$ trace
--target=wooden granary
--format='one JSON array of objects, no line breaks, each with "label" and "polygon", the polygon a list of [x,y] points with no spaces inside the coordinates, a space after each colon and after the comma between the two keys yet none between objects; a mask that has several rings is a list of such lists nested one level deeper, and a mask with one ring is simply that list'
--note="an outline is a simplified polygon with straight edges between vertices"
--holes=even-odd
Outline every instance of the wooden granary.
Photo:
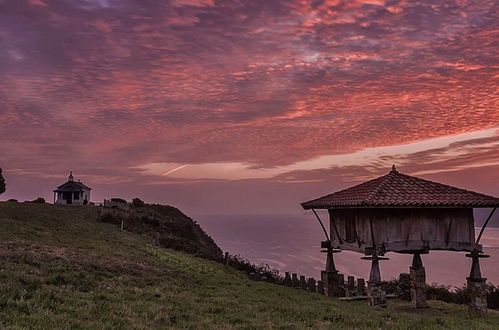
[{"label": "wooden granary", "polygon": [[[425,274],[420,255],[433,250],[467,251],[473,260],[473,266],[469,278],[484,282],[479,269],[478,258],[483,257],[482,247],[479,242],[484,229],[499,203],[499,198],[449,186],[400,173],[393,167],[388,174],[347,189],[300,204],[307,210],[312,209],[326,232],[327,240],[322,244],[328,253],[326,269],[333,281],[335,269],[332,253],[347,250],[363,253],[372,263],[370,280],[371,284],[381,283],[379,268],[379,260],[388,259],[383,257],[386,252],[409,253],[414,255],[411,271],[411,279],[414,289],[413,301],[417,307],[425,307],[426,303],[423,298]],[[493,209],[477,238],[475,238],[475,230],[473,208],[489,208]],[[328,234],[315,209],[328,209],[330,229]]]}]

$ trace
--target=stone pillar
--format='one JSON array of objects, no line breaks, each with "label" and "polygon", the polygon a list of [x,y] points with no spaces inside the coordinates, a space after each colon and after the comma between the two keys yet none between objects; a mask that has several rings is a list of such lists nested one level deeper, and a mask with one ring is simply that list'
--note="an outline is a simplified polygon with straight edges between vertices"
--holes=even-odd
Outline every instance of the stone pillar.
[{"label": "stone pillar", "polygon": [[365,280],[362,278],[358,278],[357,281],[357,292],[359,296],[365,296],[366,294]]},{"label": "stone pillar", "polygon": [[386,307],[386,291],[382,287],[381,275],[379,267],[379,260],[388,260],[388,258],[377,256],[375,253],[371,256],[361,258],[367,260],[371,260],[371,267],[367,290],[368,301],[369,305],[373,306]]},{"label": "stone pillar", "polygon": [[315,293],[316,291],[316,282],[314,278],[309,278],[307,281],[307,287],[308,291],[313,292]]},{"label": "stone pillar", "polygon": [[306,281],[305,276],[301,275],[303,276],[300,276],[300,288],[304,290],[308,289],[307,288],[307,284]]},{"label": "stone pillar", "polygon": [[292,273],[292,286],[295,288],[300,288],[300,283],[298,279],[298,277],[296,273]]},{"label": "stone pillar", "polygon": [[291,287],[292,285],[292,281],[291,277],[290,272],[285,272],[284,285],[289,286]]},{"label": "stone pillar", "polygon": [[369,282],[368,283],[367,291],[368,301],[369,305],[379,307],[386,307],[386,292],[382,287],[381,283]]},{"label": "stone pillar", "polygon": [[419,253],[413,253],[413,260],[411,268],[410,266],[411,295],[411,299],[412,303],[415,308],[427,308],[428,306],[426,300],[426,278],[425,269],[423,266],[421,258]]},{"label": "stone pillar", "polygon": [[324,295],[325,293],[323,282],[320,280],[318,281],[317,282],[317,292],[320,294]]},{"label": "stone pillar", "polygon": [[340,296],[339,274],[335,267],[333,255],[335,253],[341,252],[340,250],[336,250],[332,248],[331,241],[322,241],[321,244],[321,252],[326,253],[326,265],[325,270],[321,272],[321,281],[324,288],[324,292],[326,296],[332,297],[336,297]]},{"label": "stone pillar", "polygon": [[399,275],[398,286],[398,294],[400,299],[408,301],[411,301],[411,278],[409,273],[402,273]]},{"label": "stone pillar", "polygon": [[338,274],[337,270],[336,272],[321,271],[321,280],[323,284],[325,293],[326,296],[333,297],[338,297],[340,291],[338,279]]},{"label": "stone pillar", "polygon": [[479,257],[480,258],[490,257],[478,251],[474,251],[466,256],[472,258],[472,265],[469,277],[467,277],[467,286],[469,297],[469,304],[468,308],[471,313],[479,314],[483,314],[487,312],[487,303],[486,282],[486,278],[482,278],[479,261]]}]

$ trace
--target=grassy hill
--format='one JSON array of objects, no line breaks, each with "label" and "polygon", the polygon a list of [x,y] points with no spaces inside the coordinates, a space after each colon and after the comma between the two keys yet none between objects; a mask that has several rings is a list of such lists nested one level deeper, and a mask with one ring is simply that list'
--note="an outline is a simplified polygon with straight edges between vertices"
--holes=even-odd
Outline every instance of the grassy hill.
[{"label": "grassy hill", "polygon": [[155,328],[161,329],[173,327],[198,329],[265,328],[427,328],[498,328],[499,315],[492,312],[482,319],[467,315],[465,306],[452,305],[439,302],[430,302],[431,310],[414,311],[407,302],[389,301],[388,309],[372,309],[363,302],[342,302],[315,294],[276,285],[248,280],[244,274],[212,261],[158,247],[149,236],[119,230],[115,225],[97,221],[88,215],[88,210],[83,207],[6,203],[0,203],[0,328],[130,328],[134,329]]}]

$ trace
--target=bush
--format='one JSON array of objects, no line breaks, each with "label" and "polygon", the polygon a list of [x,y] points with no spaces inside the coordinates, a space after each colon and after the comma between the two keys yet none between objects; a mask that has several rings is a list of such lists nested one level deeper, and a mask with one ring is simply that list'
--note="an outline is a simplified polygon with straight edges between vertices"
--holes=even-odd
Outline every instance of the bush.
[{"label": "bush", "polygon": [[256,279],[257,278],[264,281],[274,283],[281,283],[283,280],[279,273],[280,272],[276,269],[271,268],[268,264],[263,264],[257,265],[253,264],[248,260],[244,258],[239,255],[229,255],[228,264],[232,267],[236,269],[244,272],[252,277]]},{"label": "bush", "polygon": [[38,197],[38,198],[32,201],[29,202],[32,203],[38,203],[42,204],[46,203],[45,199],[40,197]]},{"label": "bush", "polygon": [[146,206],[145,202],[138,198],[133,198],[132,203],[133,206],[136,207],[144,207]]},{"label": "bush", "polygon": [[2,174],[2,170],[0,167],[0,195],[6,191],[6,187],[5,180]]},{"label": "bush", "polygon": [[[427,299],[439,300],[450,303],[461,304],[468,304],[470,300],[469,292],[466,286],[456,288],[455,291],[450,291],[450,286],[440,285],[436,284],[427,285]],[[487,283],[486,286],[487,298],[487,302],[488,308],[499,310],[499,287],[494,286],[493,284]]]},{"label": "bush", "polygon": [[111,198],[111,202],[121,203],[125,204],[129,203],[127,201],[121,198]]},{"label": "bush", "polygon": [[11,199],[7,200],[7,202],[18,203],[18,200],[16,199]]}]

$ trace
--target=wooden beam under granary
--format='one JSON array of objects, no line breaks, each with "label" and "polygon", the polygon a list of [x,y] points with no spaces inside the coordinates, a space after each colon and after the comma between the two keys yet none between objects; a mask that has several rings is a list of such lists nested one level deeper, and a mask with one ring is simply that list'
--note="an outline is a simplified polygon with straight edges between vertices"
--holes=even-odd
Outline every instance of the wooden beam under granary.
[{"label": "wooden beam under granary", "polygon": [[420,256],[432,250],[467,251],[473,262],[473,267],[468,278],[468,285],[477,299],[471,299],[470,309],[479,312],[484,310],[484,306],[476,306],[483,303],[483,279],[479,270],[479,258],[485,257],[479,242],[481,235],[489,220],[486,221],[478,238],[475,239],[473,208],[491,208],[493,213],[499,205],[499,198],[446,185],[399,173],[394,166],[388,174],[355,186],[301,204],[304,209],[312,211],[323,225],[315,209],[328,209],[330,229],[326,235],[327,241],[321,243],[327,254],[327,265],[322,277],[326,291],[330,288],[330,295],[334,295],[337,271],[334,266],[333,253],[343,250],[357,251],[364,254],[363,259],[371,260],[371,273],[368,288],[369,302],[374,305],[384,305],[379,268],[379,261],[388,259],[383,257],[386,252],[407,253],[413,254],[413,261],[410,270],[412,300],[416,308],[426,308],[425,287],[425,270]]}]

